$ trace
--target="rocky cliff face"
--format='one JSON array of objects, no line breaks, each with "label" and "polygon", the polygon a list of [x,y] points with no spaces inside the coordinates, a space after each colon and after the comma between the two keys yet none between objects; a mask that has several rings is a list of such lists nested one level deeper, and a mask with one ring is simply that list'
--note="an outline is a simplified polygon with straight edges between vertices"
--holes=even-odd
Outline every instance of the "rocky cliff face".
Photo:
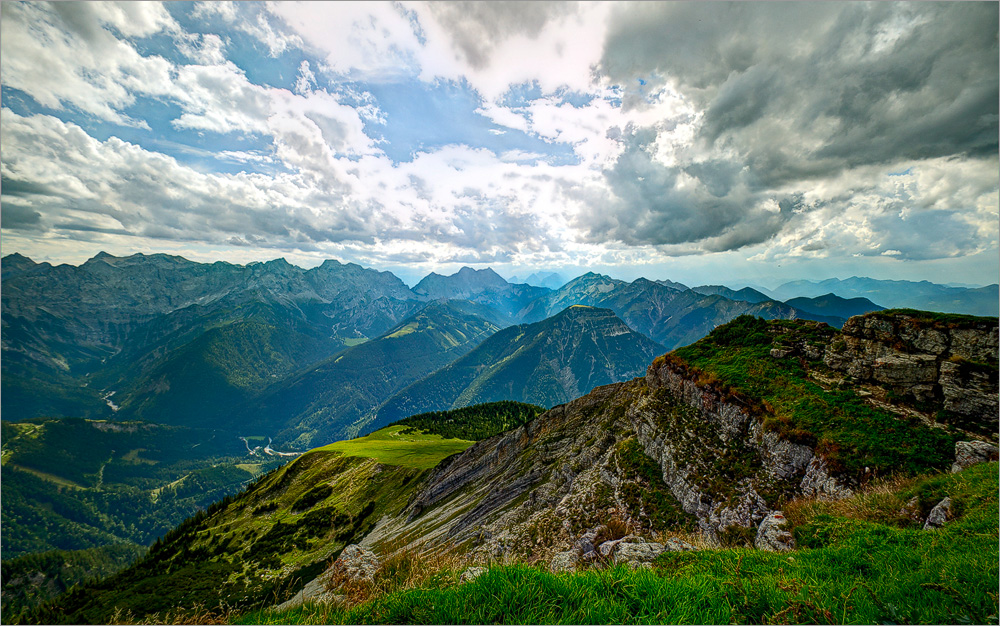
[{"label": "rocky cliff face", "polygon": [[707,537],[716,538],[730,527],[748,528],[756,526],[788,497],[794,495],[821,496],[838,498],[851,495],[851,488],[831,476],[824,461],[811,447],[784,440],[763,428],[763,422],[740,400],[710,386],[699,385],[684,368],[668,359],[651,366],[645,381],[650,393],[629,412],[631,421],[646,452],[662,469],[664,480],[685,511],[697,517],[700,528]]},{"label": "rocky cliff face", "polygon": [[998,328],[996,320],[958,316],[930,316],[913,312],[889,312],[851,318],[844,326],[842,336],[827,348],[823,361],[830,368],[841,371],[860,381],[871,381],[889,387],[898,394],[908,396],[921,403],[941,403],[945,411],[966,417],[991,419],[994,430],[997,422],[998,392]]},{"label": "rocky cliff face", "polygon": [[699,386],[667,363],[659,362],[643,378],[595,389],[588,395],[555,408],[523,427],[480,443],[437,467],[423,490],[397,518],[385,518],[363,542],[370,547],[402,539],[423,550],[446,545],[468,547],[475,556],[486,558],[513,557],[544,560],[570,545],[585,530],[617,520],[635,532],[700,529],[707,540],[724,543],[756,536],[758,524],[790,497],[803,494],[839,497],[851,494],[849,487],[831,476],[821,458],[810,447],[785,441],[763,430],[760,419],[716,391]]}]

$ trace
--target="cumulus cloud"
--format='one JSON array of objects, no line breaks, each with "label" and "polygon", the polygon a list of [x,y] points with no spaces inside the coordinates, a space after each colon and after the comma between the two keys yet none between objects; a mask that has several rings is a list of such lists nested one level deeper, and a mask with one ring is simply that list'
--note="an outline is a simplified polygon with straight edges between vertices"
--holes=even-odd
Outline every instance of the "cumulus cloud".
[{"label": "cumulus cloud", "polygon": [[[386,157],[373,154],[355,161],[326,155],[288,175],[204,173],[115,137],[99,142],[78,126],[44,115],[25,117],[5,108],[0,120],[5,152],[2,168],[5,226],[64,235],[68,232],[128,236],[168,241],[316,250],[345,245],[383,250],[401,245],[435,259],[475,256],[498,259],[558,246],[558,217],[546,209],[559,202],[549,166],[541,165],[525,172],[517,164],[501,162],[491,151],[454,146],[421,155],[411,163],[397,168]],[[256,154],[233,154],[232,158],[257,158]]]},{"label": "cumulus cloud", "polygon": [[[846,206],[847,199],[800,202],[795,210],[762,211],[768,200],[807,196],[810,190],[842,176],[851,179],[853,203],[866,202],[862,220],[849,224],[856,236],[839,244],[864,254],[892,249],[901,257],[929,258],[979,250],[983,243],[977,210],[952,195],[942,212],[915,210],[927,200],[929,188],[923,185],[902,196],[891,195],[878,180],[892,165],[909,160],[920,164],[929,159],[959,158],[963,168],[985,157],[993,171],[985,188],[996,190],[995,156],[997,151],[997,6],[992,4],[848,3],[637,3],[615,7],[599,67],[603,80],[626,87],[622,108],[643,112],[659,90],[675,90],[695,111],[692,138],[668,159],[657,157],[653,148],[660,134],[673,129],[654,123],[633,131],[616,163],[605,171],[613,196],[610,204],[581,214],[581,225],[590,241],[606,234],[623,242],[675,246],[686,242],[704,250],[733,249],[764,241],[788,229],[791,238],[806,219],[795,215],[816,211],[825,218]],[[916,234],[936,227],[948,234],[949,243],[924,241]],[[909,227],[901,227],[890,214],[912,209]],[[799,246],[799,252],[831,251],[830,243]]]},{"label": "cumulus cloud", "polygon": [[192,17],[203,19],[216,16],[241,31],[248,34],[264,45],[270,57],[278,57],[291,48],[301,46],[303,42],[296,34],[286,32],[272,24],[271,14],[266,7],[262,9],[257,3],[238,3],[228,0],[197,2],[192,12]]},{"label": "cumulus cloud", "polygon": [[143,126],[146,122],[129,117],[121,111],[135,102],[136,94],[165,95],[174,91],[170,74],[171,64],[160,56],[141,56],[132,45],[117,38],[110,29],[132,36],[147,36],[164,29],[176,30],[178,26],[160,4],[140,3],[121,5],[106,3],[12,3],[3,5],[3,18],[0,22],[0,50],[3,56],[3,78],[5,86],[24,91],[42,105],[52,109],[74,107],[102,119],[121,124]]},{"label": "cumulus cloud", "polygon": [[[998,9],[991,3],[433,3],[403,1],[395,3],[199,3],[184,9],[218,33],[187,33],[158,3],[4,3],[2,24],[3,82],[63,116],[3,114],[4,227],[19,236],[82,238],[131,237],[255,249],[275,248],[341,254],[372,263],[504,262],[560,266],[643,264],[698,254],[730,259],[735,250],[762,262],[860,257],[887,264],[982,254],[997,247]],[[476,92],[476,113],[495,127],[478,129],[490,142],[415,149],[409,162],[393,162],[383,150],[394,130],[375,95],[443,84]],[[156,152],[142,140],[94,139],[81,118],[143,127],[140,111],[148,99],[166,105],[175,147],[187,136],[217,136],[226,149],[205,149],[200,139],[183,148],[201,159],[198,169]],[[268,68],[247,66],[243,32],[253,38]],[[221,174],[205,165],[213,156],[229,170],[244,163],[262,173]],[[277,67],[286,88],[263,80]]]}]

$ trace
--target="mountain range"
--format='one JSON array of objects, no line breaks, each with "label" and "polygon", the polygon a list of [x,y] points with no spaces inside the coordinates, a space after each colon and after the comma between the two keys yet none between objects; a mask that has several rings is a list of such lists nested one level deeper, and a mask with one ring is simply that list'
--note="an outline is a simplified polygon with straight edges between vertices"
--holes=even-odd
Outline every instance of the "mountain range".
[{"label": "mountain range", "polygon": [[[3,419],[19,426],[3,443],[5,464],[19,455],[37,426],[66,418],[84,418],[98,431],[106,424],[153,424],[188,432],[201,443],[194,461],[186,448],[162,451],[178,462],[160,462],[142,455],[143,444],[84,447],[87,480],[65,474],[58,464],[19,472],[3,508],[7,519],[44,519],[45,523],[22,525],[17,545],[42,548],[59,527],[81,540],[58,548],[92,548],[117,537],[142,543],[155,531],[122,533],[115,524],[131,524],[100,508],[112,500],[100,493],[117,490],[134,503],[182,480],[191,493],[162,515],[154,498],[150,513],[157,520],[178,518],[205,502],[198,489],[224,496],[264,466],[257,461],[282,462],[307,449],[370,432],[400,418],[495,400],[517,400],[549,408],[587,394],[591,389],[640,377],[656,355],[695,342],[741,315],[777,320],[811,319],[839,327],[854,313],[882,309],[876,302],[825,295],[782,302],[760,298],[759,292],[708,286],[691,289],[675,281],[638,279],[628,282],[589,272],[555,289],[507,282],[491,270],[464,268],[451,276],[429,275],[411,289],[391,273],[330,261],[306,271],[281,260],[244,265],[198,263],[167,255],[112,256],[102,253],[79,266],[36,263],[18,254],[4,257],[0,325]],[[130,482],[129,471],[139,477],[148,460],[157,462],[157,473]],[[105,467],[125,482],[98,482],[97,471]],[[58,458],[64,452],[44,447],[34,458]],[[46,513],[53,505],[56,511],[92,511],[77,517]],[[203,471],[219,480],[184,478]]]},{"label": "mountain range", "polygon": [[[909,304],[926,291],[952,312],[975,313],[997,305],[996,286],[968,289],[921,283],[854,278],[844,281],[786,283],[771,295],[788,298],[782,303],[751,287],[736,291],[720,285],[689,288],[675,281],[638,279],[628,282],[589,272],[555,289],[507,282],[490,269],[463,268],[449,277],[431,273],[411,289],[392,274],[330,260],[308,271],[278,260],[241,266],[220,262],[205,264],[163,254],[115,257],[103,252],[79,266],[36,263],[18,253],[2,258],[2,409],[6,419],[52,416],[108,418],[120,407],[122,416],[175,423],[220,419],[227,410],[257,398],[267,389],[307,377],[306,371],[383,334],[437,300],[466,301],[481,305],[474,314],[498,329],[514,324],[539,322],[576,304],[609,309],[630,328],[670,350],[697,340],[719,325],[745,313],[769,319],[806,318],[841,326],[848,317],[898,303]],[[474,333],[473,348],[487,336]],[[432,370],[448,364],[431,358]],[[389,398],[379,393],[375,405]]]},{"label": "mountain range", "polygon": [[[911,311],[879,311],[851,319],[841,332],[823,323],[738,317],[693,344],[654,359],[642,377],[599,387],[539,415],[531,405],[493,404],[416,416],[355,439],[317,447],[176,527],[131,566],[104,580],[90,582],[21,615],[29,622],[103,623],[124,612],[135,620],[224,605],[253,621],[453,622],[472,612],[475,622],[545,621],[541,613],[509,619],[518,583],[531,588],[516,600],[548,611],[585,584],[597,584],[603,594],[623,596],[639,578],[621,578],[636,567],[645,581],[691,581],[657,600],[659,608],[688,593],[704,598],[749,586],[760,576],[788,590],[767,603],[769,614],[800,609],[800,585],[810,584],[810,602],[849,613],[843,602],[852,588],[874,585],[881,597],[938,608],[945,597],[933,581],[957,566],[973,590],[927,619],[908,609],[907,623],[958,621],[948,611],[973,611],[984,619],[996,606],[996,416],[997,320]],[[607,317],[610,312],[569,309],[550,324],[574,324],[580,312]],[[633,612],[646,601],[643,592],[625,596]],[[723,621],[748,622],[747,613],[730,612]],[[723,585],[708,576],[715,569],[727,576]],[[587,622],[585,609],[564,621]],[[445,616],[430,604],[458,607]],[[889,615],[889,609],[876,606],[872,617]],[[554,585],[559,593],[538,598]],[[975,460],[963,451],[982,450]]]},{"label": "mountain range", "polygon": [[941,285],[925,281],[881,280],[855,276],[847,279],[829,279],[821,281],[798,280],[786,283],[769,292],[773,298],[781,300],[798,297],[814,297],[833,294],[843,298],[866,298],[888,308],[907,308],[948,313],[958,313],[985,316],[997,316],[1000,311],[1000,287],[996,284],[980,287],[961,287]]}]

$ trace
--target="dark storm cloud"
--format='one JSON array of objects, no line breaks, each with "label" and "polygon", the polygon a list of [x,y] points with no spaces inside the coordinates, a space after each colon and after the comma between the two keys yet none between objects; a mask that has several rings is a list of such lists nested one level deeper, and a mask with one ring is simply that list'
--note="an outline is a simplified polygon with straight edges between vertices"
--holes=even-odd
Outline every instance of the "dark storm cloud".
[{"label": "dark storm cloud", "polygon": [[[42,230],[41,217],[40,213],[28,207],[18,205],[5,200],[0,218],[0,225],[4,229]],[[6,185],[3,193],[7,193]]]},{"label": "dark storm cloud", "polygon": [[[638,131],[606,178],[621,202],[585,217],[583,226],[595,241],[605,232],[625,243],[732,242],[733,247],[762,241],[782,227],[782,214],[763,214],[753,208],[783,189],[807,190],[817,182],[863,166],[946,157],[995,158],[998,148],[998,3],[640,3],[620,7],[613,15],[599,70],[611,83],[645,89],[671,83],[703,114],[693,145],[676,167],[661,167],[635,150],[636,145],[650,145],[654,140]],[[679,171],[696,179],[697,186],[680,186]],[[728,235],[745,229],[746,237]]]},{"label": "dark storm cloud", "polygon": [[437,20],[450,34],[455,45],[474,69],[482,69],[490,64],[491,53],[496,46],[512,35],[524,35],[535,38],[551,18],[567,13],[575,8],[576,2],[508,1],[494,2],[436,2],[428,4]]},{"label": "dark storm cloud", "polygon": [[[581,214],[581,225],[590,232],[589,241],[617,240],[629,245],[639,245],[651,243],[674,245],[700,241],[705,251],[718,251],[737,248],[765,241],[778,232],[784,222],[801,203],[796,198],[783,198],[774,211],[754,207],[758,200],[750,191],[746,172],[729,162],[717,161],[696,164],[686,168],[665,166],[653,157],[651,151],[657,132],[650,128],[627,128],[623,135],[625,149],[612,168],[605,172],[605,179],[618,198],[583,198],[592,209]],[[680,182],[685,175],[699,184]]]}]

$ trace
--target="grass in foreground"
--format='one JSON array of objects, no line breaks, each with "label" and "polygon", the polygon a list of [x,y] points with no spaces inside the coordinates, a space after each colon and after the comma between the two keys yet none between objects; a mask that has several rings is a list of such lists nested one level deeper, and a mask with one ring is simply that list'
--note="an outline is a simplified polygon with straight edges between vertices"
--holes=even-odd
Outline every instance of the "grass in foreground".
[{"label": "grass in foreground", "polygon": [[383,464],[422,469],[430,469],[450,455],[461,452],[471,446],[475,442],[461,439],[447,439],[435,434],[426,434],[400,425],[385,428],[361,438],[336,442],[313,450],[338,452],[346,456],[372,458]]},{"label": "grass in foreground", "polygon": [[[351,607],[313,605],[287,612],[254,612],[234,620],[236,624],[438,623],[997,623],[998,602],[997,463],[988,463],[954,475],[934,475],[906,483],[895,494],[860,495],[855,503],[814,503],[799,508],[795,533],[802,547],[795,552],[779,554],[746,549],[711,550],[663,555],[652,570],[631,570],[620,566],[571,574],[555,574],[524,564],[495,566],[472,583],[457,584],[458,569],[440,571],[421,579],[418,587],[392,589],[393,572],[385,572],[384,593]],[[928,531],[897,526],[895,506],[902,497],[934,497],[947,492],[958,503],[958,517],[940,530]]]}]

